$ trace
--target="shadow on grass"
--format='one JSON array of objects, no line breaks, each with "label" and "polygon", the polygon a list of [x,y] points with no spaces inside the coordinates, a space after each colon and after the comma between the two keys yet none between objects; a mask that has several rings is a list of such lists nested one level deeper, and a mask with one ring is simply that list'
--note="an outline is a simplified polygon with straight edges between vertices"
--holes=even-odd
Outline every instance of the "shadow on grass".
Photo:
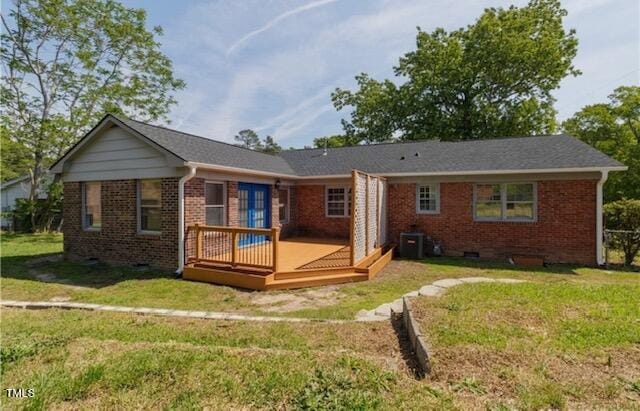
[{"label": "shadow on grass", "polygon": [[48,254],[40,254],[36,257],[14,256],[2,258],[2,278],[9,278],[46,283],[54,283],[73,286],[95,288],[97,289],[114,285],[123,281],[136,280],[147,280],[163,278],[176,278],[175,274],[170,271],[144,267],[137,267],[122,265],[113,265],[102,262],[90,261],[83,262],[62,260],[62,253],[52,253]]}]

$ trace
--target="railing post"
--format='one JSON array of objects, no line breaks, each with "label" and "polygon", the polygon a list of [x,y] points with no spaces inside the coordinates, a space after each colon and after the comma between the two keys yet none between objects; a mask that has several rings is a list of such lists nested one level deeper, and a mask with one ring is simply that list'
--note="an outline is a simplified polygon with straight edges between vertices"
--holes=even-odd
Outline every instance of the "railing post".
[{"label": "railing post", "polygon": [[196,261],[199,262],[202,254],[202,233],[200,228],[198,224],[196,223],[194,227],[196,231]]},{"label": "railing post", "polygon": [[232,248],[232,261],[231,263],[234,268],[237,264],[238,253],[237,240],[237,231],[233,230],[231,234]]},{"label": "railing post", "polygon": [[271,229],[272,245],[272,268],[273,272],[277,272],[279,268],[278,254],[279,244],[279,238],[280,228],[275,227]]}]

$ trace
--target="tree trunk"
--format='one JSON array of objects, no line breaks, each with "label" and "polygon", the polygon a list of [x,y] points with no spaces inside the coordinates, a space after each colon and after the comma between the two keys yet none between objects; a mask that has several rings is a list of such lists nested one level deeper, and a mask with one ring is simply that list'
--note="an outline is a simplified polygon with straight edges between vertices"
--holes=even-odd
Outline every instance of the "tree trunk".
[{"label": "tree trunk", "polygon": [[[37,197],[41,176],[42,156],[37,152],[34,157],[34,166],[31,172],[31,184],[29,194],[29,202],[34,205],[37,200]],[[36,207],[32,207],[32,211],[30,215],[31,227],[31,232],[36,232],[38,223],[36,220],[36,215],[35,211]]]}]

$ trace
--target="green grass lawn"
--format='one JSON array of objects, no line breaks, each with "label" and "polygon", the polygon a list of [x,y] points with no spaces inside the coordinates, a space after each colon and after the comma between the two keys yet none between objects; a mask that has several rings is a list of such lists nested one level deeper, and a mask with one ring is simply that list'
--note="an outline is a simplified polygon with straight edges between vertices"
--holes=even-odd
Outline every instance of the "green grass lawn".
[{"label": "green grass lawn", "polygon": [[[413,261],[394,261],[372,281],[313,289],[278,292],[252,292],[176,279],[170,273],[101,264],[93,265],[61,261],[61,235],[2,235],[2,298],[24,300],[68,299],[76,301],[126,305],[271,314],[327,318],[351,318],[360,308],[370,309],[437,279],[473,276],[521,278],[530,281],[525,284],[473,284],[455,287],[439,298],[420,298],[415,304],[432,351],[433,373],[425,380],[414,379],[391,323],[256,323],[153,317],[114,313],[53,310],[2,309],[0,364],[1,388],[35,388],[34,399],[2,399],[2,409],[117,409],[132,408],[175,409],[274,409],[458,409],[635,408],[640,399],[640,273],[565,266],[525,269],[501,263],[448,258]],[[320,294],[323,303],[284,312],[265,311],[282,303],[260,305],[256,297],[307,297]]]},{"label": "green grass lawn", "polygon": [[318,324],[251,323],[135,316],[128,314],[50,310],[30,311],[3,309],[2,388],[13,387],[34,388],[35,396],[29,399],[3,399],[3,409],[198,409],[206,407],[213,409],[395,409],[442,408],[450,405],[451,398],[434,395],[422,381],[415,380],[404,364],[393,329],[388,323],[348,324]]},{"label": "green grass lawn", "polygon": [[[255,314],[323,318],[352,319],[360,309],[371,309],[440,278],[473,276],[510,277],[545,282],[635,282],[639,278],[636,273],[567,266],[554,266],[536,269],[528,269],[497,263],[450,258],[431,259],[423,262],[407,261],[393,261],[372,281],[342,285],[318,290],[333,290],[330,295],[317,297],[306,290],[251,292],[204,283],[189,282],[174,278],[173,273],[154,270],[142,270],[131,267],[61,261],[62,235],[48,234],[29,235],[19,234],[3,234],[1,259],[2,267],[2,298],[20,300],[48,300],[53,299],[127,306],[218,311],[229,311]],[[257,304],[254,298],[265,295],[302,299],[304,303],[285,310],[277,306],[285,303]]]},{"label": "green grass lawn", "polygon": [[635,281],[613,282],[592,281],[512,284],[468,284],[451,289],[441,298],[418,298],[414,304],[421,327],[431,348],[434,372],[429,381],[442,389],[462,393],[458,398],[469,407],[536,409],[562,408],[581,409],[633,409],[640,403],[640,276],[636,275]]}]

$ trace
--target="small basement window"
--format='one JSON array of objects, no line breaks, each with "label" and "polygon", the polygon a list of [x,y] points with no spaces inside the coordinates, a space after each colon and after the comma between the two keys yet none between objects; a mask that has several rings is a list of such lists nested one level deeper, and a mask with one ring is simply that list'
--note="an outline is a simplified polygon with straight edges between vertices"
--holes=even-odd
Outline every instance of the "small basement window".
[{"label": "small basement window", "polygon": [[148,180],[138,180],[138,193],[137,197],[138,211],[138,229],[140,232],[153,233],[159,233],[161,230],[161,198],[162,188],[160,179],[152,179]]}]

